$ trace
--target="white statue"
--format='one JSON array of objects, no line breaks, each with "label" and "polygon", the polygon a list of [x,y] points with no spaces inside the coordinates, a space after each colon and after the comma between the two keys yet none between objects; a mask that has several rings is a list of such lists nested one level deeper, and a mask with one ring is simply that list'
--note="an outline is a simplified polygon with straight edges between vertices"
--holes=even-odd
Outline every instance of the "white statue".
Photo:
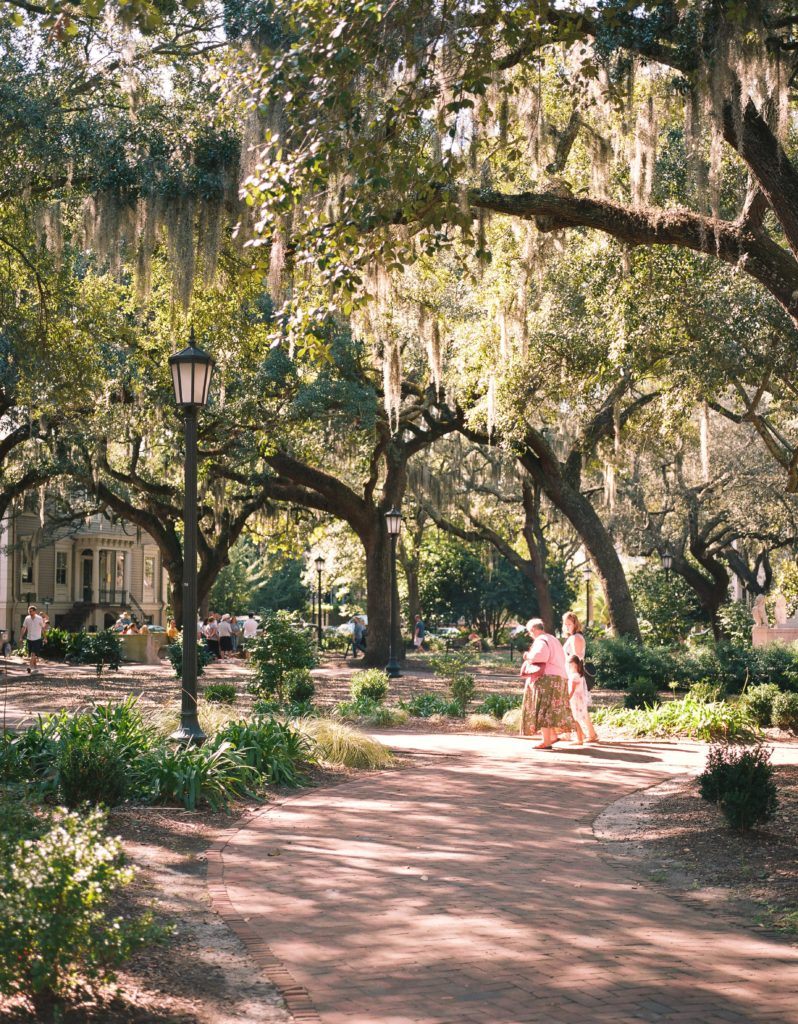
[{"label": "white statue", "polygon": [[755,626],[769,626],[769,622],[765,604],[765,596],[760,593],[755,600],[752,609],[752,615]]},{"label": "white statue", "polygon": [[788,614],[786,597],[782,594],[779,594],[776,598],[774,612],[775,620],[777,626],[782,626],[787,622]]}]

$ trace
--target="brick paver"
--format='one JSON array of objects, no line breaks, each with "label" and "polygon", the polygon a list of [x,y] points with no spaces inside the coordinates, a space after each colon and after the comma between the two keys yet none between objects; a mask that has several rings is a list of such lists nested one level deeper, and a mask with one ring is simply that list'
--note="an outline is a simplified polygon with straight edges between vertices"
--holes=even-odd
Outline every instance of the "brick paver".
[{"label": "brick paver", "polygon": [[[212,892],[253,945],[253,958],[271,974],[280,974],[298,1019],[334,1024],[613,1024],[639,1021],[693,1024],[798,1024],[798,949],[719,924],[716,919],[625,878],[602,859],[589,824],[613,800],[699,762],[700,750],[688,744],[628,743],[579,752],[533,753],[529,744],[509,736],[393,736],[390,742],[430,754],[419,768],[373,776],[329,790],[309,792],[275,806],[232,835],[211,864]],[[796,760],[796,748],[777,752],[777,759]]]}]

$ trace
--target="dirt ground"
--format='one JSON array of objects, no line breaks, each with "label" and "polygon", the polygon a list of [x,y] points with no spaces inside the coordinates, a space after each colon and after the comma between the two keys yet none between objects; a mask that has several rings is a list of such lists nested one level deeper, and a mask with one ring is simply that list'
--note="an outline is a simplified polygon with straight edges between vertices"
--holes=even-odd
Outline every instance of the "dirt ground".
[{"label": "dirt ground", "polygon": [[696,779],[678,778],[626,798],[606,810],[594,824],[594,832],[603,845],[605,854],[625,873],[740,926],[774,934],[791,943],[798,944],[798,766],[778,766],[774,768],[780,808],[771,822],[746,834],[732,832],[719,809],[700,797]]}]

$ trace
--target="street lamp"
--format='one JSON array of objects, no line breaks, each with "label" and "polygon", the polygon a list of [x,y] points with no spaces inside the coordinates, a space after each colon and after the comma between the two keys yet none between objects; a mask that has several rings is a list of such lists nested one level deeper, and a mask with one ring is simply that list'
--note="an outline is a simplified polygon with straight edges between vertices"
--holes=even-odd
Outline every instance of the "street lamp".
[{"label": "street lamp", "polygon": [[661,561],[662,567],[665,573],[666,581],[668,580],[673,561],[673,556],[669,549],[666,548],[661,554]]},{"label": "street lamp", "polygon": [[585,624],[587,628],[591,625],[592,617],[592,568],[589,562],[585,562],[583,569],[583,578],[585,583],[586,601],[586,619]]},{"label": "street lamp", "polygon": [[318,602],[318,610],[317,637],[319,650],[321,649],[322,639],[322,573],[325,562],[324,556],[320,555],[315,558],[315,563],[317,574],[318,588],[317,586]]},{"label": "street lamp", "polygon": [[394,646],[398,629],[397,620],[396,580],[396,547],[402,524],[402,515],[400,509],[393,507],[385,514],[386,525],[391,544],[390,603],[390,622],[389,659],[385,670],[389,678],[396,678],[401,676],[399,665],[397,661]]},{"label": "street lamp", "polygon": [[198,528],[197,507],[197,409],[207,404],[214,359],[196,346],[192,327],[188,347],[169,357],[176,403],[183,411],[185,432],[184,493],[184,553],[182,589],[183,599],[181,717],[180,726],[171,738],[188,745],[200,745],[206,738],[199,724],[197,714],[197,532]]}]

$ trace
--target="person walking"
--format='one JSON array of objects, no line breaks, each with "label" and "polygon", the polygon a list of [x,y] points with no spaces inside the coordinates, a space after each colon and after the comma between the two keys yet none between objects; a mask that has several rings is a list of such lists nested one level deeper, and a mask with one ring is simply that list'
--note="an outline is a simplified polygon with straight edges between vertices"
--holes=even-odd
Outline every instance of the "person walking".
[{"label": "person walking", "polygon": [[419,652],[424,650],[424,646],[426,631],[426,627],[423,619],[420,614],[416,614],[414,622],[413,642],[415,650],[419,651]]},{"label": "person walking", "polygon": [[352,620],[353,631],[352,636],[352,643],[353,659],[356,659],[359,650],[365,654],[366,650],[365,635],[365,628],[361,619],[356,615]]},{"label": "person walking", "polygon": [[566,662],[564,650],[558,639],[547,632],[541,619],[535,618],[528,621],[527,630],[532,639],[531,647],[524,657],[520,673],[525,682],[521,718],[520,732],[522,736],[530,736],[540,731],[543,741],[534,748],[549,751],[559,739],[558,733],[574,728],[569,704]]},{"label": "person walking", "polygon": [[29,605],[28,614],[24,620],[21,635],[22,640],[27,639],[29,659],[26,669],[28,674],[37,669],[38,659],[41,655],[43,642],[46,631],[46,626],[42,617],[38,613],[35,605]]},{"label": "person walking", "polygon": [[[563,647],[567,659],[575,657],[579,659],[581,667],[580,675],[584,676],[584,664],[586,649],[586,643],[579,618],[573,611],[568,611],[563,616],[562,624],[565,641]],[[587,726],[586,737],[589,742],[598,742],[598,736],[589,714],[588,707],[592,702],[586,683],[585,688],[587,695],[587,705],[585,709],[585,725]]]},{"label": "person walking", "polygon": [[243,639],[248,640],[253,638],[257,635],[258,625],[257,621],[255,618],[254,613],[250,612],[243,624]]},{"label": "person walking", "polygon": [[237,656],[242,627],[235,615],[231,615],[230,620],[231,636],[232,652],[233,656]]},{"label": "person walking", "polygon": [[217,623],[217,632],[220,651],[219,652],[221,660],[228,660],[232,655],[232,629],[230,623],[230,615],[226,612]]}]

